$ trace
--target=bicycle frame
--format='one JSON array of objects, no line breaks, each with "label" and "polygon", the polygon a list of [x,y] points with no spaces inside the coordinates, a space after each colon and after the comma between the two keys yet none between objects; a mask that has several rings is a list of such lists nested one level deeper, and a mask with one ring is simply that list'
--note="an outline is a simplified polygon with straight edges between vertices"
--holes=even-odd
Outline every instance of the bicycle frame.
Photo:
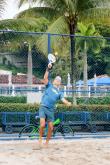
[{"label": "bicycle frame", "polygon": [[[37,124],[34,130],[33,129],[30,135],[31,139],[32,138],[36,137],[33,135],[36,135],[38,132],[37,128],[36,130],[37,126]],[[59,125],[61,122],[61,121],[58,117],[53,123],[54,127],[55,125]],[[47,127],[44,129],[45,135],[48,131],[48,124]],[[40,127],[40,125],[38,125],[38,130]],[[31,137],[31,135],[32,135],[32,136]]]}]

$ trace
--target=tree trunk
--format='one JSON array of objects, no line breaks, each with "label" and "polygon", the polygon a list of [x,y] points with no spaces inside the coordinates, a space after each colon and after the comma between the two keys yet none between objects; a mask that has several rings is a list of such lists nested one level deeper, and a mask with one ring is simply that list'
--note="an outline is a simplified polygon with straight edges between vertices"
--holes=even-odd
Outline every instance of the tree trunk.
[{"label": "tree trunk", "polygon": [[[84,45],[84,53],[83,60],[84,66],[83,70],[83,74],[84,88],[86,92],[88,89],[88,84],[87,80],[88,82],[88,77],[87,64],[87,44],[85,40]],[[85,96],[87,94],[85,91]]]},{"label": "tree trunk", "polygon": [[29,43],[28,50],[28,70],[27,79],[27,83],[28,85],[32,85],[33,81],[32,83],[32,58],[31,45]]},{"label": "tree trunk", "polygon": [[75,91],[74,93],[75,89],[76,78],[75,75],[75,40],[74,36],[71,36],[71,35],[75,35],[75,31],[76,27],[77,24],[75,20],[73,21],[72,19],[70,22],[69,28],[70,28],[70,38],[71,52],[71,77],[72,89],[73,93],[72,91],[73,104],[76,105],[77,103],[75,95]]}]

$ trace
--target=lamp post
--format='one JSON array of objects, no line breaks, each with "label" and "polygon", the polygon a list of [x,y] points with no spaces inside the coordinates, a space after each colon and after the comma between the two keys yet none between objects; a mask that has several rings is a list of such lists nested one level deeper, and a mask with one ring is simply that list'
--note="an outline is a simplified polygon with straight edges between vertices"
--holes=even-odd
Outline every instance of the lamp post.
[{"label": "lamp post", "polygon": [[72,85],[71,86],[71,81],[70,74],[68,72],[67,79],[67,87],[71,87]]},{"label": "lamp post", "polygon": [[[67,75],[67,90],[71,90],[70,89],[72,88],[71,82],[71,78],[69,72]],[[70,96],[70,95],[69,91],[66,93]]]}]

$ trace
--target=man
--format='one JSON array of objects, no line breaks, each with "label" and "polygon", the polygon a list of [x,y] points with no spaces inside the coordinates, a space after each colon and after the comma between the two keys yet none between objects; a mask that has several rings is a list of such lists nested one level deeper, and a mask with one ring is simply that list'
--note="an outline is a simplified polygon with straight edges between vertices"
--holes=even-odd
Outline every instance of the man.
[{"label": "man", "polygon": [[45,145],[48,146],[49,141],[51,137],[53,129],[54,113],[54,109],[55,103],[59,100],[60,100],[65,104],[68,106],[71,106],[71,102],[69,102],[64,98],[63,94],[59,89],[59,88],[61,84],[61,78],[62,77],[58,76],[54,79],[52,83],[48,81],[50,80],[48,79],[49,75],[49,70],[52,66],[53,65],[49,64],[44,75],[43,83],[46,85],[46,89],[41,101],[41,105],[39,110],[40,122],[40,133],[39,142],[41,146],[42,142],[42,138],[45,126],[46,121],[47,119],[48,125],[48,130],[47,137]]}]

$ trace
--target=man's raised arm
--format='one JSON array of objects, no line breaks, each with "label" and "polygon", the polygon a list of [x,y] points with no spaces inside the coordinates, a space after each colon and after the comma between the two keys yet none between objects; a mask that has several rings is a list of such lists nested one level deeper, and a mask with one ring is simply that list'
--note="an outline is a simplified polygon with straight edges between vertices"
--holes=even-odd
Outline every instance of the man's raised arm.
[{"label": "man's raised arm", "polygon": [[45,72],[44,77],[42,81],[42,83],[46,84],[44,85],[48,84],[49,79],[48,81],[49,73],[49,69],[53,66],[49,64],[48,67]]}]

